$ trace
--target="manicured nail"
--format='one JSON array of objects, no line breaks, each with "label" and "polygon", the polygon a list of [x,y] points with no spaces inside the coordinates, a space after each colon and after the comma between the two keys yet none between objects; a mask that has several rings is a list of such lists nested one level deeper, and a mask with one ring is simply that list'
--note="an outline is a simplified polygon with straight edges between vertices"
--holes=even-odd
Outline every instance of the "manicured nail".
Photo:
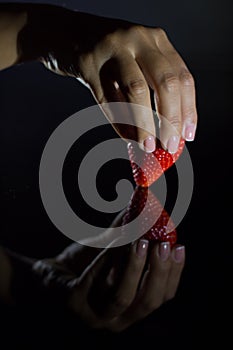
[{"label": "manicured nail", "polygon": [[143,144],[145,152],[149,153],[154,152],[156,147],[155,142],[155,138],[153,136],[149,136],[144,140]]},{"label": "manicured nail", "polygon": [[170,254],[170,243],[168,242],[162,242],[161,244],[160,242],[159,249],[159,255],[162,261],[166,261],[168,258]]},{"label": "manicured nail", "polygon": [[137,245],[136,252],[139,257],[145,257],[146,254],[148,249],[149,242],[146,240],[142,239],[138,241]]},{"label": "manicured nail", "polygon": [[196,125],[194,123],[186,122],[185,126],[184,124],[183,136],[186,141],[193,141],[195,137]]},{"label": "manicured nail", "polygon": [[185,247],[183,246],[179,246],[175,248],[173,252],[174,252],[173,255],[173,259],[178,263],[180,263],[184,261],[185,255]]},{"label": "manicured nail", "polygon": [[179,146],[180,140],[179,136],[173,135],[175,136],[171,136],[169,140],[168,139],[167,148],[169,153],[173,154],[177,152]]}]

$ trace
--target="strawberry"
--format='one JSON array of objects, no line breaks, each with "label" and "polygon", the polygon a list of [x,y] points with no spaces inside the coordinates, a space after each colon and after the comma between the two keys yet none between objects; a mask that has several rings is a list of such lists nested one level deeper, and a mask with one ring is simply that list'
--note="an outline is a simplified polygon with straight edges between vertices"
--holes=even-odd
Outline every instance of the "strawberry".
[{"label": "strawberry", "polygon": [[131,164],[133,175],[135,181],[138,186],[147,187],[151,185],[169,168],[174,164],[179,157],[183,150],[185,142],[183,139],[181,139],[177,153],[171,154],[162,148],[161,144],[159,140],[157,140],[157,146],[155,151],[151,153],[147,153],[139,149],[136,143],[130,142],[128,145],[128,151],[129,157]]},{"label": "strawberry", "polygon": [[[170,242],[171,246],[175,244],[177,239],[177,235],[174,223],[173,223],[168,214],[154,195],[148,188],[137,186],[126,209],[126,211],[122,219],[122,225],[125,225],[129,223],[133,220],[137,218],[136,227],[131,227],[132,231],[136,230],[137,233],[142,233],[142,237],[150,241],[165,242],[163,241]],[[123,234],[130,234],[130,233],[125,226],[122,226],[122,230]],[[131,232],[133,235],[135,232]]]}]

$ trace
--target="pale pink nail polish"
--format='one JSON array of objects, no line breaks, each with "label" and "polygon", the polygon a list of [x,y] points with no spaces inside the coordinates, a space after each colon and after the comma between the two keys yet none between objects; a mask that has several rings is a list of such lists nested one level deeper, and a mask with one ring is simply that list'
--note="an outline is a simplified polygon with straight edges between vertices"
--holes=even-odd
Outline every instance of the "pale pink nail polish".
[{"label": "pale pink nail polish", "polygon": [[176,135],[173,136],[172,135],[168,141],[167,146],[167,148],[168,152],[172,154],[176,153],[178,149],[180,141],[180,137]]},{"label": "pale pink nail polish", "polygon": [[161,244],[160,242],[159,249],[159,255],[162,261],[166,261],[169,257],[170,253],[170,243],[168,242],[162,242]]},{"label": "pale pink nail polish", "polygon": [[148,249],[149,243],[149,241],[142,239],[138,241],[137,245],[136,252],[139,257],[145,257],[146,254]]},{"label": "pale pink nail polish", "polygon": [[184,129],[184,135],[183,135],[186,141],[193,141],[195,137],[195,135],[196,125],[193,123],[186,123]]},{"label": "pale pink nail polish", "polygon": [[155,151],[155,146],[156,148],[155,142],[155,138],[153,136],[149,136],[144,140],[143,144],[145,152],[150,153],[154,151]]},{"label": "pale pink nail polish", "polygon": [[173,257],[176,262],[180,263],[184,261],[185,255],[185,247],[183,246],[179,246],[174,249]]}]

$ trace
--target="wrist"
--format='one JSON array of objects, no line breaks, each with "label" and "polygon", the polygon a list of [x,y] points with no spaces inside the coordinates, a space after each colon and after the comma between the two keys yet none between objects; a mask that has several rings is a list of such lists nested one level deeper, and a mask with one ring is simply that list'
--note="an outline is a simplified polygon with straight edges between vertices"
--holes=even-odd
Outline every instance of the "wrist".
[{"label": "wrist", "polygon": [[67,34],[71,15],[73,11],[58,6],[46,4],[20,3],[4,3],[0,5],[0,53],[6,55],[3,63],[3,57],[1,57],[0,64],[0,69],[6,68],[15,64],[27,61],[42,60],[61,47],[67,39]]},{"label": "wrist", "polygon": [[31,4],[27,5],[26,4],[27,20],[26,24],[19,34],[18,39],[18,46],[20,54],[19,57],[19,63],[27,61],[40,61],[44,60],[55,51],[56,51],[63,39],[64,34],[66,30],[66,22],[65,20],[72,11],[65,9],[65,8],[52,5],[46,5]]},{"label": "wrist", "polygon": [[18,60],[19,56],[18,47],[18,43],[17,41],[19,33],[25,25],[27,16],[25,11],[13,12],[5,10],[0,8],[0,65],[0,70],[7,68],[15,64]]}]

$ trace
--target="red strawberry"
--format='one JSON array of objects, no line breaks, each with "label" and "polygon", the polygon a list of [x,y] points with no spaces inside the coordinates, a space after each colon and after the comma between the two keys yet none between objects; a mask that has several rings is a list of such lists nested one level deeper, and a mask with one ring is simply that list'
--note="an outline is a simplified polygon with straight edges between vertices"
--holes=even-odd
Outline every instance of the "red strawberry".
[{"label": "red strawberry", "polygon": [[159,140],[157,140],[157,146],[155,151],[151,153],[147,153],[140,150],[138,146],[134,143],[130,142],[128,145],[128,153],[132,168],[134,180],[138,186],[147,187],[151,185],[169,168],[174,164],[179,157],[183,150],[185,142],[183,139],[181,139],[177,153],[171,154],[163,149]]},{"label": "red strawberry", "polygon": [[131,226],[130,231],[124,226],[122,226],[123,234],[135,234],[134,229],[140,236],[140,232],[142,234],[143,238],[159,242],[170,242],[171,246],[175,244],[177,239],[177,235],[174,223],[173,223],[168,214],[154,195],[149,189],[138,186],[135,189],[122,220],[122,225],[125,225],[129,223],[134,219],[138,218],[138,220],[135,224],[135,226]]}]

